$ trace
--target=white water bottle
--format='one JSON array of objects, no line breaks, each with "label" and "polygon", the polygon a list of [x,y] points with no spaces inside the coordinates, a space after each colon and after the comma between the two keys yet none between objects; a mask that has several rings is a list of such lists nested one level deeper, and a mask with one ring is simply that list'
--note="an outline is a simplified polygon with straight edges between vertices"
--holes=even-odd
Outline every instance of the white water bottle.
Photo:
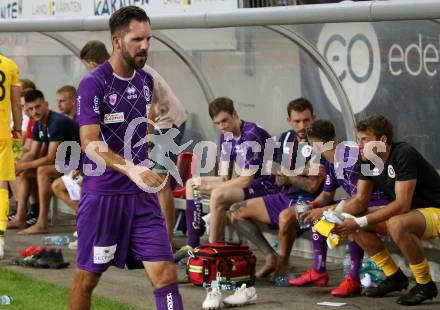
[{"label": "white water bottle", "polygon": [[298,217],[298,224],[300,229],[306,229],[310,227],[310,223],[306,223],[300,220],[299,218],[301,214],[306,212],[309,208],[309,206],[302,196],[299,196],[297,201],[296,204],[296,209]]}]

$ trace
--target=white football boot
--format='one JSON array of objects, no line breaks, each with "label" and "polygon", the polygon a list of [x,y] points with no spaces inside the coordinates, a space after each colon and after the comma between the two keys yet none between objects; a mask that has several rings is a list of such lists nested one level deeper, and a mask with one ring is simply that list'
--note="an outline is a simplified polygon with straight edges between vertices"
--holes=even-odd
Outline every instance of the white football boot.
[{"label": "white football boot", "polygon": [[208,290],[207,288],[207,295],[204,301],[203,300],[202,308],[205,310],[213,310],[220,309],[221,307],[221,299],[222,295],[220,290],[216,289],[209,288]]},{"label": "white football boot", "polygon": [[223,300],[224,305],[227,306],[241,306],[256,302],[257,297],[256,290],[254,287],[247,287],[246,284],[242,284],[242,286],[236,289],[233,295],[231,295],[227,297]]}]

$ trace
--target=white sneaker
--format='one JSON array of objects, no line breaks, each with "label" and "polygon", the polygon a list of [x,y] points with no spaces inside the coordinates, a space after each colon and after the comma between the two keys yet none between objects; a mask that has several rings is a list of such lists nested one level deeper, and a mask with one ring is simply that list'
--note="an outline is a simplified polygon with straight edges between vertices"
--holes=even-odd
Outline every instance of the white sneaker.
[{"label": "white sneaker", "polygon": [[227,297],[223,300],[223,303],[227,306],[241,306],[255,302],[257,298],[256,289],[253,287],[246,288],[246,284],[242,284],[242,286],[241,287],[236,289],[233,295],[231,295]]},{"label": "white sneaker", "polygon": [[3,239],[0,239],[0,259],[3,259],[4,255],[4,247],[5,243]]},{"label": "white sneaker", "polygon": [[211,288],[207,289],[207,295],[204,301],[203,300],[202,308],[206,310],[218,309],[221,308],[221,299],[222,295],[220,290],[216,289],[212,289]]}]

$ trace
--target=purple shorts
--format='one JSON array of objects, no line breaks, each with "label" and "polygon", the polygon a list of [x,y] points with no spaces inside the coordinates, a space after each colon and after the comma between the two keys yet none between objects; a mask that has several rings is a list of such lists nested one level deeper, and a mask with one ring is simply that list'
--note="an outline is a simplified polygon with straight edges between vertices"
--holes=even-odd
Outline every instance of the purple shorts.
[{"label": "purple shorts", "polygon": [[269,227],[277,226],[279,222],[279,215],[283,210],[288,208],[292,204],[296,201],[289,198],[285,195],[281,193],[276,193],[278,194],[267,195],[262,197],[264,202],[266,206],[266,208],[270,218],[270,222]]},{"label": "purple shorts", "polygon": [[262,185],[256,185],[258,186],[253,186],[249,188],[244,188],[244,200],[252,199],[253,198],[260,197],[273,194],[279,191],[279,188],[275,186],[269,187]]},{"label": "purple shorts", "polygon": [[[268,195],[262,197],[266,207],[268,213],[270,218],[270,224],[268,224],[268,228],[274,230],[278,229],[279,220],[279,216],[282,211],[290,207],[291,205],[296,203],[296,199],[291,199],[285,195],[281,193],[276,194]],[[309,229],[300,229],[297,225],[296,232],[297,237],[301,236],[304,232]]]},{"label": "purple shorts", "polygon": [[102,273],[112,265],[123,269],[125,265],[129,268],[143,268],[142,261],[174,261],[163,216],[156,195],[144,193],[125,195],[98,195],[85,193],[80,200],[79,211],[77,218],[78,244],[77,255],[77,268],[94,273]]}]

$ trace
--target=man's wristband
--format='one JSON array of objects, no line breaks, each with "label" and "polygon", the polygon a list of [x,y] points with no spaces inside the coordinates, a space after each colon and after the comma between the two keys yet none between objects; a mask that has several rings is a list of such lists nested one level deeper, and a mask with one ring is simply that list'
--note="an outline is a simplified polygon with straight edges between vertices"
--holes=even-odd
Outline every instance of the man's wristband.
[{"label": "man's wristband", "polygon": [[359,226],[361,228],[368,226],[368,223],[367,216],[362,216],[364,217],[358,217],[354,218],[354,220]]}]

